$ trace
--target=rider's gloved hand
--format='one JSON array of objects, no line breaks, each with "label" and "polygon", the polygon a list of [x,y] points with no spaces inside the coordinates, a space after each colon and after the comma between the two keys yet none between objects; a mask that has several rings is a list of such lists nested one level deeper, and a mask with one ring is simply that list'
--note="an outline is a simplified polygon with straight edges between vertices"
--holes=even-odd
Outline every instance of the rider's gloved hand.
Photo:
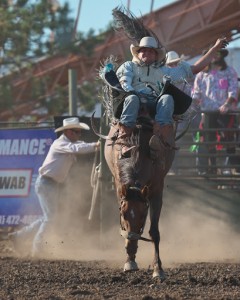
[{"label": "rider's gloved hand", "polygon": [[171,78],[169,76],[165,75],[164,74],[162,81],[163,84],[170,83],[171,82]]}]

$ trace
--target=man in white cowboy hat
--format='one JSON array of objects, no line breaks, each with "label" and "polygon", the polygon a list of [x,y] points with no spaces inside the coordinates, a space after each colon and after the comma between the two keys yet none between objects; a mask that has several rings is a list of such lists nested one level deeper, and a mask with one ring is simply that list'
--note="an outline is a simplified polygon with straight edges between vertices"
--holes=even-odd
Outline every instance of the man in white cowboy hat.
[{"label": "man in white cowboy hat", "polygon": [[167,52],[167,54],[166,65],[170,67],[176,67],[178,64],[182,59],[178,54],[178,53],[174,51],[171,51]]},{"label": "man in white cowboy hat", "polygon": [[156,103],[156,110],[155,121],[153,129],[153,136],[150,142],[150,147],[154,150],[159,150],[163,142],[164,146],[175,148],[173,121],[174,103],[173,96],[166,94],[162,95],[158,100],[157,96],[161,93],[162,83],[164,75],[168,76],[172,81],[176,81],[182,78],[191,78],[195,74],[202,70],[211,60],[215,53],[220,49],[228,44],[226,38],[222,38],[218,39],[213,47],[193,65],[186,63],[180,65],[175,68],[170,68],[165,65],[166,57],[166,51],[154,37],[146,36],[141,39],[139,46],[131,45],[130,50],[133,56],[132,61],[127,61],[120,66],[116,73],[122,87],[128,93],[124,101],[123,108],[119,121],[120,130],[119,131],[119,138],[130,135],[135,125],[140,105],[140,99],[147,100],[147,105],[151,105],[152,103]]},{"label": "man in white cowboy hat", "polygon": [[62,186],[66,183],[70,171],[77,158],[76,155],[93,152],[99,149],[100,142],[86,143],[80,140],[79,139],[82,130],[88,130],[90,129],[88,125],[79,121],[77,117],[63,119],[63,125],[55,130],[55,132],[62,132],[62,135],[53,142],[45,159],[42,165],[39,169],[39,175],[35,184],[35,188],[43,214],[42,218],[37,220],[33,223],[25,227],[21,230],[11,234],[9,236],[15,246],[16,250],[21,250],[21,244],[23,242],[34,234],[31,255],[35,257],[42,256],[44,255],[44,247],[48,243],[45,239],[47,234],[52,228],[56,217],[59,213],[59,204],[62,191]]},{"label": "man in white cowboy hat", "polygon": [[[177,52],[173,51],[168,51],[166,57],[166,65],[171,68],[175,68],[184,64],[189,64],[183,59],[186,59],[187,58],[183,55],[179,56],[179,55]],[[187,77],[183,78],[183,77],[176,81],[172,81],[172,83],[185,93],[191,96],[193,81],[194,83],[194,78],[191,74],[191,77],[185,78]]]},{"label": "man in white cowboy hat", "polygon": [[[171,68],[175,68],[180,65],[187,63],[184,61],[185,57],[184,55],[179,56],[178,52],[172,51],[168,51],[166,57],[167,57],[166,61],[166,65]],[[192,75],[191,78],[181,78],[177,81],[172,82],[175,86],[181,90],[186,94],[190,96],[191,96],[192,88],[194,79]],[[168,175],[172,175],[179,174],[179,170],[178,166],[179,160],[179,153],[177,152],[176,151],[174,160],[170,169],[168,173]],[[177,119],[176,128],[177,135],[182,133],[181,132],[188,126],[189,119],[184,119],[182,115],[179,121]],[[192,102],[191,106],[189,108],[186,113],[187,114],[192,111],[194,112],[194,118],[197,114],[198,117],[197,111],[199,110],[199,106],[197,106]],[[181,144],[182,141],[184,144],[184,138],[181,138],[180,143]],[[192,125],[194,121],[192,121],[191,123],[191,127]],[[193,119],[196,120],[196,118]]]}]

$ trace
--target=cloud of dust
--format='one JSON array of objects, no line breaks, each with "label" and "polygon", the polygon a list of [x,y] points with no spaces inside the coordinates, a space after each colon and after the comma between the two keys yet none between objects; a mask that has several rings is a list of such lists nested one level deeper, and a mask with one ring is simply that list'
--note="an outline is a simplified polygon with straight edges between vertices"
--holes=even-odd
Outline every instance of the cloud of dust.
[{"label": "cloud of dust", "polygon": [[[89,178],[87,175],[85,180],[75,182],[63,196],[62,206],[62,210],[57,221],[58,226],[53,233],[49,234],[48,243],[49,249],[46,258],[78,260],[104,260],[108,261],[110,265],[122,267],[126,259],[125,246],[125,242],[119,233],[119,214],[117,201],[114,193],[110,193],[108,201],[102,198],[102,205],[100,205],[98,200],[95,208],[95,212],[92,220],[88,220],[92,193],[92,189],[89,184]],[[161,259],[164,267],[169,267],[174,264],[213,261],[239,261],[240,237],[240,233],[234,230],[231,222],[231,218],[228,213],[213,206],[206,206],[202,210],[202,205],[195,195],[194,200],[190,197],[181,202],[176,204],[177,200],[167,199],[171,203],[166,205],[164,200],[163,208],[160,220],[160,231],[161,235],[160,250]],[[137,260],[139,267],[147,268],[152,263],[153,255],[153,247],[149,242],[139,241]],[[143,236],[148,237],[149,224],[149,220],[147,220]],[[103,220],[100,219],[102,214]]]},{"label": "cloud of dust", "polygon": [[[44,239],[44,247],[45,251],[40,254],[39,257],[47,259],[89,260],[105,260],[114,261],[113,264],[120,259],[125,259],[124,239],[119,235],[119,221],[118,206],[116,198],[113,192],[108,200],[110,207],[102,201],[106,209],[104,218],[107,222],[111,219],[109,227],[103,220],[101,223],[101,207],[99,197],[97,200],[91,221],[89,215],[91,205],[93,189],[90,183],[90,179],[89,168],[81,165],[79,169],[73,170],[71,176],[68,180],[68,184],[63,191],[59,200],[59,213],[54,222],[54,227],[48,231]],[[31,244],[25,242],[26,250],[31,248]]]},{"label": "cloud of dust", "polygon": [[[239,248],[240,250],[240,232],[234,230],[231,217],[226,211],[220,210],[216,207],[210,205],[205,206],[203,210],[201,201],[196,201],[197,195],[195,197],[191,199],[185,199],[185,201],[173,207],[167,207],[167,211],[163,208],[160,223],[160,230],[161,236],[160,249],[161,259],[164,266],[169,266],[180,263],[209,262],[224,261],[233,262],[240,261]],[[149,252],[147,249],[145,244],[144,247],[142,258],[144,260],[149,257]]]},{"label": "cloud of dust", "polygon": [[240,234],[234,233],[230,226],[221,219],[217,220],[210,217],[201,216],[189,211],[187,214],[181,214],[176,218],[171,218],[173,222],[167,226],[166,231],[163,230],[162,247],[162,256],[164,259],[165,263],[193,262],[239,260]]}]

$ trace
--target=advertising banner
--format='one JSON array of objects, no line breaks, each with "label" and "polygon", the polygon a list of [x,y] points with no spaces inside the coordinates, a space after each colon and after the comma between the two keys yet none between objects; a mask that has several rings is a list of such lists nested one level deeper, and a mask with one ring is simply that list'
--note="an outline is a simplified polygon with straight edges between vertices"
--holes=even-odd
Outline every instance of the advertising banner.
[{"label": "advertising banner", "polygon": [[35,193],[35,181],[38,175],[38,169],[42,164],[48,152],[51,145],[56,137],[53,129],[5,129],[0,131],[0,226],[12,226],[29,224],[42,214],[38,199]]}]

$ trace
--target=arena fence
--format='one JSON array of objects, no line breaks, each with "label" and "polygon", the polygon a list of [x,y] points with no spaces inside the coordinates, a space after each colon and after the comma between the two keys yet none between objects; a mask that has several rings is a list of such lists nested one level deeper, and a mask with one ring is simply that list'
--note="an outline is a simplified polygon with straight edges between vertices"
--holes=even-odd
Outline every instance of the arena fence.
[{"label": "arena fence", "polygon": [[[228,113],[235,116],[235,123],[234,128],[210,128],[200,129],[195,126],[190,126],[187,132],[177,143],[181,150],[176,151],[175,159],[172,168],[168,174],[170,176],[193,179],[203,180],[208,184],[213,183],[218,188],[240,188],[240,111]],[[211,158],[217,161],[214,166],[215,172],[206,172],[205,174],[201,174],[198,169],[198,162],[200,158],[207,158],[208,163],[201,166],[204,168],[211,168]],[[201,140],[201,135],[205,132],[212,132],[216,133],[216,141],[213,142],[205,140]],[[209,146],[216,149],[214,154],[207,151],[199,151],[199,145],[203,145],[206,150]],[[225,140],[224,136],[230,132],[234,135],[234,139],[230,142]],[[226,149],[228,147],[235,148],[235,152],[228,155]],[[205,116],[205,124],[207,124],[210,112],[202,112]],[[229,157],[233,157],[236,163],[229,165]]]}]

